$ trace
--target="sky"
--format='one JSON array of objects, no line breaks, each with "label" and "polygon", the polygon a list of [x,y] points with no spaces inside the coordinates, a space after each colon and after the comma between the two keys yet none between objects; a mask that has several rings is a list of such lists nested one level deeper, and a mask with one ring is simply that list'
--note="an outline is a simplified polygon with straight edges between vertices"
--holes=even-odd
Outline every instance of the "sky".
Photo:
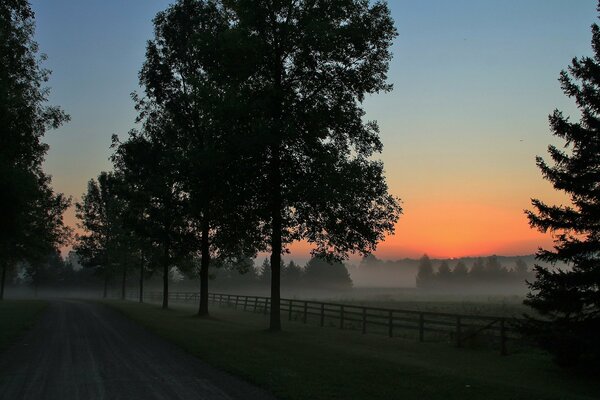
[{"label": "sky", "polygon": [[[596,0],[389,0],[389,4],[399,35],[395,41],[388,80],[395,86],[392,92],[369,97],[365,102],[366,119],[379,121],[384,149],[382,156],[391,193],[402,198],[404,213],[396,227],[396,233],[381,243],[375,255],[384,259],[414,258],[426,253],[435,258],[471,256],[532,254],[540,247],[550,247],[553,238],[530,229],[523,210],[529,208],[531,198],[538,198],[557,205],[569,201],[542,178],[535,164],[535,155],[545,156],[548,144],[563,145],[550,134],[547,117],[556,107],[576,119],[579,115],[572,100],[563,95],[557,79],[573,58],[591,54],[591,24],[597,21]],[[89,179],[112,167],[109,161],[111,134],[125,137],[134,124],[136,115],[130,93],[139,89],[137,76],[144,59],[146,41],[152,38],[152,17],[171,2],[167,0],[114,0],[92,1],[64,0],[33,0],[40,50],[49,56],[44,66],[52,70],[50,103],[61,106],[71,117],[71,122],[45,136],[50,148],[44,168],[52,175],[55,189],[79,200]],[[306,258],[306,244],[297,244],[292,247],[292,257]],[[65,215],[66,222],[75,227],[74,210]]]}]

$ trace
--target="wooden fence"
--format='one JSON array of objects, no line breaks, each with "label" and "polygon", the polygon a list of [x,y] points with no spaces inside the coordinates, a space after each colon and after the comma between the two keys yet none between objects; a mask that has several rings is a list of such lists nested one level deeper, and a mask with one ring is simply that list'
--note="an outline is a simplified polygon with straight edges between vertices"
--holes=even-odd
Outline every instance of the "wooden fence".
[{"label": "wooden fence", "polygon": [[[452,340],[457,347],[463,347],[469,340],[482,339],[495,344],[503,356],[507,354],[507,342],[521,339],[516,327],[520,320],[514,318],[461,314],[382,308],[317,301],[281,298],[280,310],[288,319],[305,323],[315,323],[322,327],[327,326],[336,326],[340,329],[350,329],[359,330],[363,333],[383,333],[390,337],[398,336],[402,333],[412,332],[418,341],[423,342],[427,339],[444,338]],[[268,314],[270,309],[270,297],[215,293],[209,293],[209,302],[222,306],[226,306],[245,311]],[[199,292],[173,292],[169,294],[169,299],[176,302],[199,302]],[[162,301],[162,292],[148,292],[145,297],[151,301]]]}]

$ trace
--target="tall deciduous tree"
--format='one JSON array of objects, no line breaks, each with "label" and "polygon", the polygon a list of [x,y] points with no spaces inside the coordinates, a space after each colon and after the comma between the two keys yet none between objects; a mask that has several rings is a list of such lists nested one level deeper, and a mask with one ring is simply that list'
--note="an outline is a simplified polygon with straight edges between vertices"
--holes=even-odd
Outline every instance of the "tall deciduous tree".
[{"label": "tall deciduous tree", "polygon": [[564,150],[550,145],[548,151],[553,162],[550,166],[540,156],[536,160],[544,178],[552,183],[555,189],[562,191],[570,197],[571,205],[549,205],[538,199],[531,200],[535,210],[526,212],[531,226],[543,232],[551,232],[556,236],[553,250],[538,250],[537,258],[554,266],[558,263],[567,264],[567,268],[557,268],[535,265],[535,280],[529,284],[530,291],[525,302],[546,318],[544,322],[531,319],[529,329],[537,338],[542,346],[555,355],[558,362],[564,365],[576,363],[582,357],[600,365],[600,342],[597,337],[600,330],[600,28],[595,23],[592,27],[592,40],[593,56],[573,59],[568,71],[562,71],[559,79],[564,93],[575,100],[581,114],[579,122],[572,122],[557,109],[549,118],[553,135],[565,141]]},{"label": "tall deciduous tree", "polygon": [[103,296],[107,298],[108,282],[120,270],[123,276],[122,297],[124,297],[124,287],[131,250],[129,238],[123,224],[123,218],[124,204],[118,196],[118,188],[121,183],[113,173],[102,172],[97,179],[88,181],[88,190],[82,197],[82,201],[76,204],[76,216],[80,221],[79,225],[83,232],[79,236],[74,248],[78,255],[80,261],[84,266],[97,268],[98,273],[104,278],[104,285]]},{"label": "tall deciduous tree", "polygon": [[371,158],[382,149],[377,123],[365,121],[362,103],[366,95],[391,90],[386,76],[391,55],[389,49],[396,33],[387,5],[383,1],[353,0],[294,1],[272,0],[222,0],[230,22],[229,37],[235,38],[238,62],[230,69],[243,78],[238,89],[247,118],[248,148],[254,156],[248,166],[255,174],[254,182],[258,182],[257,212],[262,215],[264,231],[271,254],[270,264],[272,272],[270,330],[281,330],[280,309],[280,268],[282,255],[290,242],[304,239],[314,246],[315,253],[341,259],[353,252],[365,254],[371,252],[386,233],[392,232],[401,210],[397,199],[388,194],[381,163]]},{"label": "tall deciduous tree", "polygon": [[0,2],[0,186],[2,190],[0,204],[3,214],[0,227],[0,264],[2,275],[0,286],[0,299],[3,298],[7,270],[16,262],[46,255],[68,239],[69,231],[62,222],[62,214],[71,202],[61,194],[54,193],[50,184],[50,179],[42,170],[41,165],[48,148],[41,140],[47,130],[59,126],[69,118],[59,108],[46,105],[49,93],[45,85],[51,72],[39,66],[46,56],[38,55],[38,46],[34,39],[34,14],[27,0],[13,0]]},{"label": "tall deciduous tree", "polygon": [[163,276],[163,308],[168,308],[169,292],[169,278],[171,269],[190,253],[190,243],[194,240],[188,219],[189,197],[183,190],[179,157],[181,153],[177,136],[163,113],[152,111],[145,118],[143,132],[131,131],[128,139],[121,143],[113,136],[113,146],[115,150],[112,159],[116,172],[123,180],[127,193],[126,198],[135,203],[135,213],[132,214],[135,233],[145,244],[151,248],[152,263],[161,267]]},{"label": "tall deciduous tree", "polygon": [[188,216],[190,230],[199,238],[196,248],[200,256],[200,278],[201,284],[199,310],[199,315],[208,316],[208,287],[210,258],[230,258],[235,255],[242,259],[249,253],[253,254],[257,245],[256,240],[249,240],[259,224],[253,213],[246,213],[243,205],[251,200],[239,189],[241,160],[235,150],[237,143],[234,133],[239,131],[226,111],[228,96],[236,92],[233,80],[223,74],[220,66],[226,63],[232,64],[231,55],[224,55],[221,50],[229,27],[228,15],[216,1],[192,0],[179,0],[154,18],[155,36],[148,44],[145,63],[140,74],[140,80],[145,90],[145,98],[138,103],[143,112],[151,109],[169,119],[173,134],[177,136],[179,181],[189,201]]}]

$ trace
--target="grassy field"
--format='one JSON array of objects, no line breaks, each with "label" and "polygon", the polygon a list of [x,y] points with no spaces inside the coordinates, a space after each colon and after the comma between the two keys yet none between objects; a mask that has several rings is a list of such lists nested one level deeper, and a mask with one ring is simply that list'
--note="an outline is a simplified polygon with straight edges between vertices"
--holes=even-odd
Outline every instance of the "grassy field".
[{"label": "grassy field", "polygon": [[4,300],[0,302],[0,351],[4,350],[8,347],[34,323],[47,304],[43,301],[25,300]]},{"label": "grassy field", "polygon": [[282,399],[420,399],[600,399],[600,383],[591,377],[583,378],[555,367],[546,355],[535,352],[523,352],[503,357],[492,351],[454,348],[444,343],[419,343],[399,338],[391,339],[375,335],[360,335],[355,332],[286,322],[283,333],[274,334],[266,331],[267,321],[266,316],[214,307],[212,319],[201,319],[194,317],[194,308],[182,306],[164,312],[158,306],[123,302],[109,302],[108,304],[159,335],[175,343],[208,363],[267,389]]}]

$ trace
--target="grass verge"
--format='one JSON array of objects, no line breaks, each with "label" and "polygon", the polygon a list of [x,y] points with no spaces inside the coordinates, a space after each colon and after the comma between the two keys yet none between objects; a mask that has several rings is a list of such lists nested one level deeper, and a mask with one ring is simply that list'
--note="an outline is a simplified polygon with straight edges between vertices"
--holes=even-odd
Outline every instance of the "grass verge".
[{"label": "grass verge", "polygon": [[276,334],[264,331],[266,316],[221,308],[214,309],[212,319],[201,319],[194,316],[194,309],[182,307],[164,311],[156,306],[122,302],[106,302],[135,321],[208,363],[267,389],[281,399],[446,399],[600,399],[600,383],[591,378],[578,377],[555,367],[544,354],[531,352],[502,357],[491,351],[454,348],[444,343],[419,343],[397,338],[391,339],[384,337],[294,323],[285,324],[284,332]]},{"label": "grass verge", "polygon": [[0,352],[7,348],[29,328],[34,324],[38,317],[48,304],[44,302],[35,300],[4,300],[0,302]]}]

